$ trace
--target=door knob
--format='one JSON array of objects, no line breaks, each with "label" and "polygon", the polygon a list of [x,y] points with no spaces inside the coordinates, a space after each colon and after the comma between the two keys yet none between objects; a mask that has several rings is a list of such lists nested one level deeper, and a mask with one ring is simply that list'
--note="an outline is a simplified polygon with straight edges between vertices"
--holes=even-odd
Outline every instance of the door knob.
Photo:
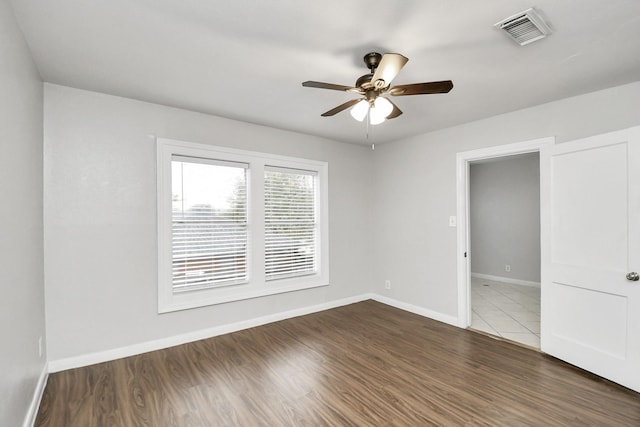
[{"label": "door knob", "polygon": [[631,272],[626,275],[626,279],[630,281],[636,281],[640,280],[640,274],[637,272]]}]

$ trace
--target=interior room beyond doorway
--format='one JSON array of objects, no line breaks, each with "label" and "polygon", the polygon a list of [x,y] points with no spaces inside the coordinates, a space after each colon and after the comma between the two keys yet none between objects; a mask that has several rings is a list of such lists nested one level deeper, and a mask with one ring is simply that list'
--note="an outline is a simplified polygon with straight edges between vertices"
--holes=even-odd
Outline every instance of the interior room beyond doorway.
[{"label": "interior room beyond doorway", "polygon": [[540,349],[540,165],[538,152],[524,154],[500,157],[471,163],[469,174],[469,203],[471,282],[471,328]]}]

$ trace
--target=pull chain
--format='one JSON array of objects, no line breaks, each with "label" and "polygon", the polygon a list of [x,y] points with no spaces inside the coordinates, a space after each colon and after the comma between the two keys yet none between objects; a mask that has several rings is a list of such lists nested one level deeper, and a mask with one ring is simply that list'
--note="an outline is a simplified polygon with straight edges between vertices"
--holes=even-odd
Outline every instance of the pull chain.
[{"label": "pull chain", "polygon": [[[369,140],[370,122],[370,108],[367,112],[366,121],[367,125],[366,126],[366,139]],[[375,150],[375,143],[372,142],[371,147],[372,150]]]},{"label": "pull chain", "polygon": [[366,139],[369,140],[369,136],[370,120],[370,107],[367,111],[366,122],[367,122],[366,135]]}]

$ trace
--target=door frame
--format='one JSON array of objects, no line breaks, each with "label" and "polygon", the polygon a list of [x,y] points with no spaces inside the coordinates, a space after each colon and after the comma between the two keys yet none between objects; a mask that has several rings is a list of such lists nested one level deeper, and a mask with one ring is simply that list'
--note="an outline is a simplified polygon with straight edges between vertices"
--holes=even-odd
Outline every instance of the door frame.
[{"label": "door frame", "polygon": [[[470,163],[474,161],[538,152],[551,145],[555,144],[555,136],[548,137],[467,151],[457,153],[456,157],[457,195],[457,278],[458,306],[457,325],[462,328],[467,328],[471,325],[470,270],[470,245],[469,202],[470,198],[469,179],[469,171]],[[548,174],[547,167],[540,162],[540,183],[541,187]],[[546,203],[541,194],[541,214],[544,210],[542,204]]]}]

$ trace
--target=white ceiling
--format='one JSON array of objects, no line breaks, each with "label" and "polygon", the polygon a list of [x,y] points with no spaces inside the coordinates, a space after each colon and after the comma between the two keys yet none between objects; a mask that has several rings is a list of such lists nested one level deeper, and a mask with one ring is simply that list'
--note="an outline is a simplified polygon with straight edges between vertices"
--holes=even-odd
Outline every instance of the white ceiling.
[{"label": "white ceiling", "polygon": [[[228,0],[12,0],[13,7],[44,81],[138,99],[353,143],[386,142],[559,99],[640,80],[640,0],[483,0],[390,0],[386,1]],[[393,99],[405,114],[370,129],[367,141],[365,124],[353,120],[347,111],[325,119],[320,114],[354,97],[350,93],[301,87],[301,82],[308,79],[352,86],[359,76],[368,72],[361,57],[370,51],[402,53],[410,59],[393,84],[399,84],[452,79],[455,88],[448,94],[401,97]],[[534,6],[555,32],[549,37],[522,48],[492,26],[499,20]]]}]

